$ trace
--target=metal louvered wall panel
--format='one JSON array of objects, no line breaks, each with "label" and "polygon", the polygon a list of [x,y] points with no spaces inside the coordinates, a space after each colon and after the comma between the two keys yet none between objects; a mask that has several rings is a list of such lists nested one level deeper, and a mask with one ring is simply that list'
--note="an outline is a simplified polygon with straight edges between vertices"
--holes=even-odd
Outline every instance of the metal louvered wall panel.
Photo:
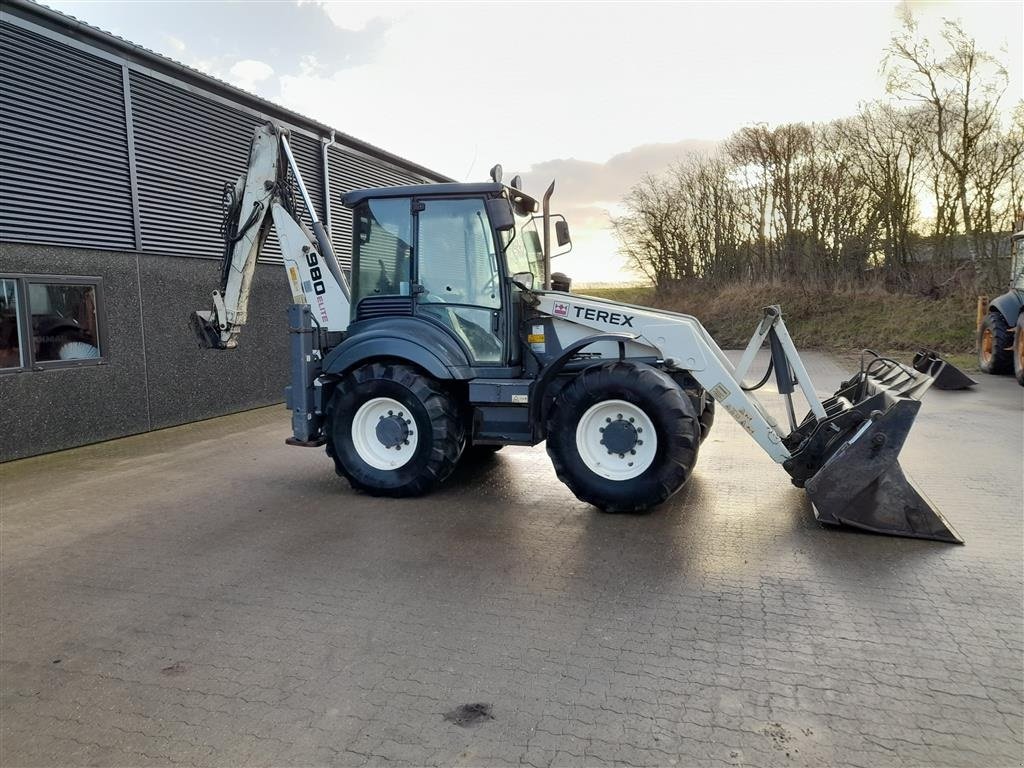
[{"label": "metal louvered wall panel", "polygon": [[422,177],[348,151],[338,145],[334,145],[328,148],[328,165],[330,189],[331,223],[331,238],[336,254],[345,270],[351,269],[352,237],[351,233],[352,219],[351,211],[342,205],[340,199],[342,195],[355,189],[404,185],[424,183],[430,181]]},{"label": "metal louvered wall panel", "polygon": [[121,67],[10,24],[0,22],[0,240],[125,250],[135,249],[135,237],[122,72]]},{"label": "metal louvered wall panel", "polygon": [[[219,234],[222,217],[222,189],[225,182],[232,181],[245,172],[253,130],[263,119],[134,71],[130,79],[143,251],[174,255],[221,257],[224,244]],[[323,215],[324,196],[319,141],[296,132],[291,137],[294,154],[319,216]],[[280,248],[272,233],[263,252],[264,260],[280,262]]]}]

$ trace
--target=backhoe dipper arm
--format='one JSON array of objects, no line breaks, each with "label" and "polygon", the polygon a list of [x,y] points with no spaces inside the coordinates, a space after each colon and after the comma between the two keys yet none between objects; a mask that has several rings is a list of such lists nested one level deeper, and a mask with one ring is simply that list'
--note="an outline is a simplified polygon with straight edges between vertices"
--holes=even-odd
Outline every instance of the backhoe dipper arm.
[{"label": "backhoe dipper arm", "polygon": [[[285,132],[270,122],[256,128],[250,148],[247,171],[233,184],[225,185],[224,201],[226,210],[223,231],[225,246],[219,289],[212,292],[213,309],[191,313],[191,326],[201,346],[213,349],[228,349],[237,346],[237,338],[246,321],[252,280],[258,260],[273,225],[277,233],[294,303],[310,305],[313,316],[323,329],[343,331],[348,325],[350,289],[335,256],[326,231],[319,219],[304,185]],[[289,169],[312,223],[313,233],[309,232],[297,219],[292,203]]]}]

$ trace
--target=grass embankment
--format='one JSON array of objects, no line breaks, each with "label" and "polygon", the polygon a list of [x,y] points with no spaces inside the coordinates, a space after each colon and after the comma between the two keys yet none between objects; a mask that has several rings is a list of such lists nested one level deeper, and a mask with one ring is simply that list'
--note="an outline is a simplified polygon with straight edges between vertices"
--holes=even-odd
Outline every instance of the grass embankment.
[{"label": "grass embankment", "polygon": [[780,303],[787,326],[798,348],[820,349],[844,356],[855,355],[866,347],[909,362],[913,352],[922,347],[936,349],[952,362],[965,370],[977,370],[974,354],[976,298],[964,296],[953,296],[937,299],[868,291],[842,291],[826,293],[787,286],[736,286],[719,289],[679,290],[671,294],[658,294],[651,288],[579,288],[579,293],[640,305],[657,307],[694,315],[701,321],[723,348],[743,348],[749,340],[760,317],[760,307]]}]

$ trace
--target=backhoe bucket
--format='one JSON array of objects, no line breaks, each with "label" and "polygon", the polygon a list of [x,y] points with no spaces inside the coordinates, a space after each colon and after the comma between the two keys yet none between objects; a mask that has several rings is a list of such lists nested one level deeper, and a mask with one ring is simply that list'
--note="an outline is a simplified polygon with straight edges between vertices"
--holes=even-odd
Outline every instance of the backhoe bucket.
[{"label": "backhoe bucket", "polygon": [[827,433],[831,429],[834,436],[821,454],[825,458],[819,469],[805,483],[817,519],[825,524],[846,525],[882,534],[919,538],[962,544],[963,540],[935,507],[905,475],[897,459],[922,404],[918,399],[932,382],[930,377],[894,361],[877,358],[863,371],[842,386],[835,396],[824,403],[827,413],[835,416],[818,425]]},{"label": "backhoe bucket", "polygon": [[941,357],[937,351],[922,349],[915,353],[912,364],[914,369],[930,376],[934,379],[933,387],[944,390],[955,390],[964,389],[976,385],[976,381],[971,378],[958,368]]}]

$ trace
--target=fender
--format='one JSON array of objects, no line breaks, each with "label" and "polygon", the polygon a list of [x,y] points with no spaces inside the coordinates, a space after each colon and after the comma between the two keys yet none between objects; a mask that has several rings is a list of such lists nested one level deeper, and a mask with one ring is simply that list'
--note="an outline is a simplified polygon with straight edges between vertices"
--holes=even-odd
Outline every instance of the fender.
[{"label": "fender", "polygon": [[989,311],[997,311],[1001,313],[1005,319],[1008,325],[1012,328],[1016,325],[1018,316],[1024,303],[1024,291],[1013,289],[995,298],[990,302]]},{"label": "fender", "polygon": [[323,373],[335,375],[341,374],[367,360],[385,358],[405,360],[423,369],[438,380],[463,380],[473,377],[471,363],[458,343],[442,329],[431,323],[412,317],[385,317],[353,323],[348,337],[327,355],[323,364]]},{"label": "fender", "polygon": [[[620,360],[625,359],[625,343],[640,338],[635,334],[610,332],[612,333],[600,333],[580,339],[568,345],[557,358],[546,366],[532,386],[529,399],[530,419],[531,423],[543,425],[546,413],[544,402],[548,387],[553,380],[564,368],[571,358],[584,348],[596,342],[607,341],[614,341],[618,343]],[[608,360],[596,360],[594,364],[602,364]]]}]

